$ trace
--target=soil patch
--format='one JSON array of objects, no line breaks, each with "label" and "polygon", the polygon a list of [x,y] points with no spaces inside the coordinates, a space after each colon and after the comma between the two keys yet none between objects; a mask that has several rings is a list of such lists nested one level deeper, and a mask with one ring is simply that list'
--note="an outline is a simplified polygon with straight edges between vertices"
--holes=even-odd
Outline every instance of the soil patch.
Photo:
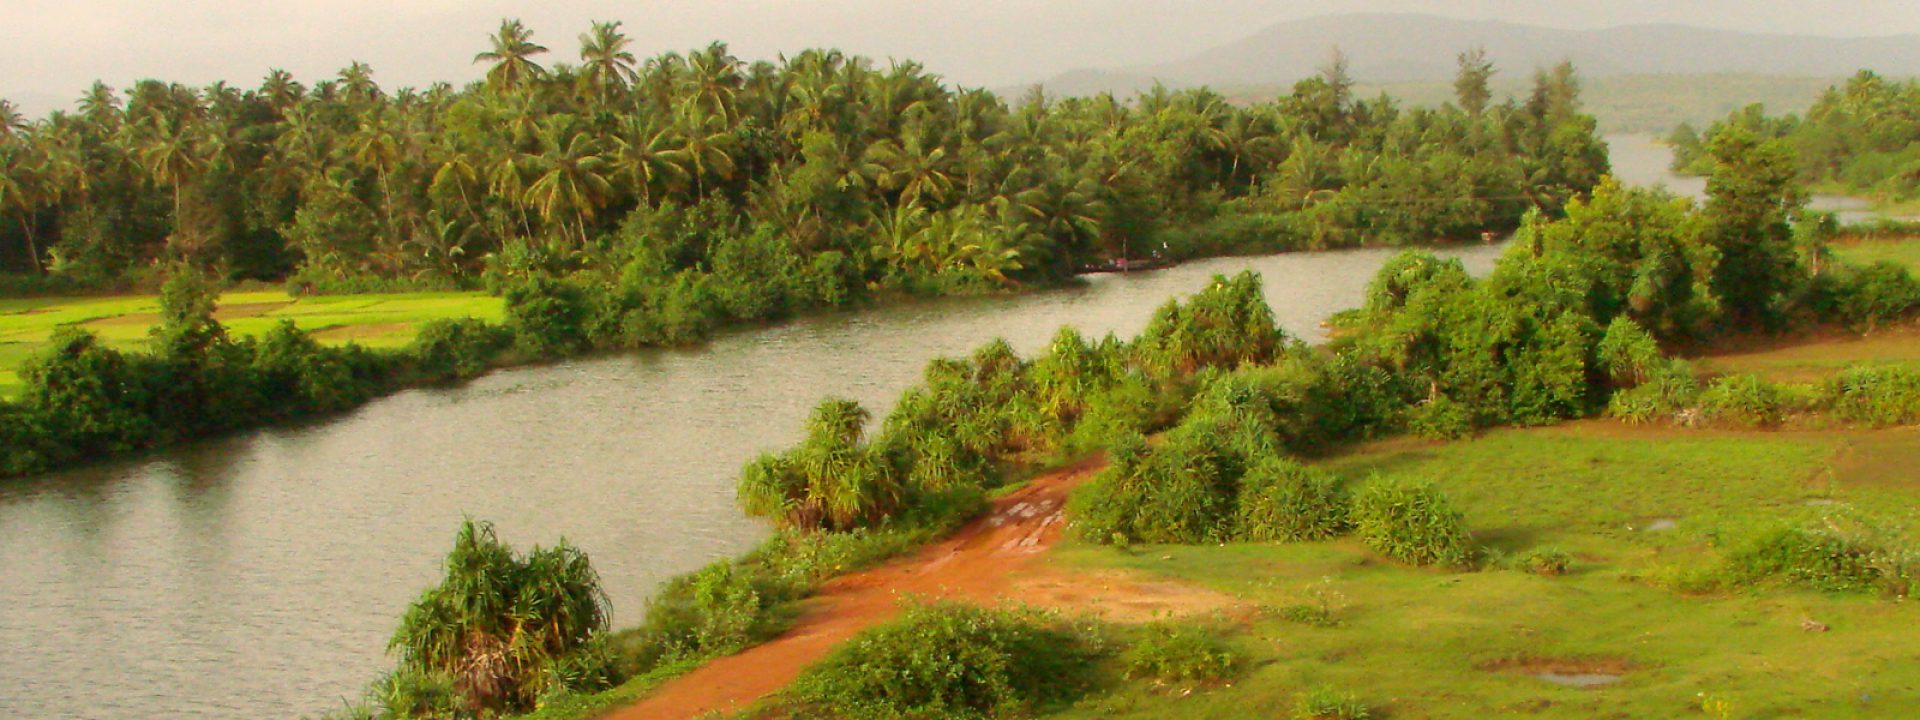
[{"label": "soil patch", "polygon": [[337,326],[314,331],[310,334],[314,339],[322,341],[334,341],[357,340],[390,336],[407,331],[413,326],[409,323],[372,323]]},{"label": "soil patch", "polygon": [[897,616],[904,598],[951,598],[990,603],[1018,594],[1015,574],[1026,568],[1059,539],[1062,529],[1062,509],[1068,492],[1099,469],[1099,463],[1087,463],[1039,477],[1018,490],[994,501],[988,512],[953,535],[902,560],[828,581],[819,594],[806,602],[794,626],[778,638],[709,663],[667,683],[639,703],[603,716],[606,720],[681,719],[717,712],[736,712],[790,684],[804,668],[823,658],[832,648],[862,630]]},{"label": "soil patch", "polygon": [[131,313],[90,319],[80,323],[81,325],[96,326],[131,326],[135,325],[144,326],[156,325],[160,323],[160,316],[156,313]]},{"label": "soil patch", "polygon": [[1055,569],[1039,569],[1016,579],[1009,598],[1025,604],[1091,614],[1107,621],[1134,623],[1220,612],[1235,616],[1251,615],[1253,607],[1233,596],[1183,583],[1149,580],[1124,571],[1074,572]]},{"label": "soil patch", "polygon": [[1619,682],[1635,668],[1631,662],[1623,658],[1552,658],[1528,657],[1481,664],[1479,670],[1527,675],[1555,685],[1585,689],[1598,688]]}]

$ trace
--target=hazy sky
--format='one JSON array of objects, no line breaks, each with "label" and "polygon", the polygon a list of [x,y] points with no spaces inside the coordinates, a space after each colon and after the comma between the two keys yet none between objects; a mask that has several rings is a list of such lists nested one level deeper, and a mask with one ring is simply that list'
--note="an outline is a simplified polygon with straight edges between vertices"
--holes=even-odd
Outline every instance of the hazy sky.
[{"label": "hazy sky", "polygon": [[1341,12],[1417,12],[1575,28],[1658,22],[1752,31],[1850,36],[1920,33],[1918,0],[717,0],[547,0],[537,3],[471,0],[0,0],[0,92],[37,114],[68,103],[96,78],[118,87],[147,76],[202,85],[220,79],[252,88],[269,67],[287,68],[305,82],[331,75],[352,60],[368,62],[384,87],[471,80],[481,72],[470,61],[503,16],[521,17],[535,32],[535,40],[553,49],[548,61],[576,59],[577,37],[595,19],[623,20],[643,56],[725,40],[744,59],[770,58],[779,52],[826,46],[879,57],[912,57],[957,84],[1001,86],[1033,81],[1079,67],[1115,67],[1175,59],[1239,38],[1277,21]]}]

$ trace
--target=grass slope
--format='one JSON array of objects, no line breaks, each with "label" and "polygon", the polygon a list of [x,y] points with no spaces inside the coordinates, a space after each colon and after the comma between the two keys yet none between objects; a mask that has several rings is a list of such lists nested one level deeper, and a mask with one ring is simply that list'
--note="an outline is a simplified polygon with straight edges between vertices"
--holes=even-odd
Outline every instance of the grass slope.
[{"label": "grass slope", "polygon": [[[1339,626],[1293,624],[1272,611],[1250,622],[1241,639],[1252,670],[1237,683],[1184,696],[1131,683],[1083,701],[1062,718],[1239,718],[1255,707],[1277,717],[1309,690],[1327,685],[1353,694],[1389,717],[1910,717],[1920,713],[1920,647],[1911,629],[1920,617],[1911,603],[1874,597],[1826,594],[1769,586],[1729,595],[1689,597],[1660,586],[1664,575],[1713,563],[1722,547],[1767,528],[1847,515],[1898,528],[1910,539],[1920,514],[1920,481],[1898,470],[1920,459],[1920,432],[1900,431],[1765,434],[1633,429],[1598,421],[1544,429],[1501,431],[1457,444],[1398,440],[1369,445],[1320,464],[1360,481],[1374,473],[1432,478],[1465,510],[1478,539],[1497,556],[1487,570],[1455,574],[1384,563],[1351,540],[1287,545],[1157,546],[1123,550],[1079,544],[1062,547],[1055,560],[1072,567],[1132,569],[1222,590],[1276,609],[1301,604],[1331,606]],[[1505,568],[1497,557],[1547,546],[1566,549],[1577,559],[1570,575],[1549,578]],[[1619,683],[1590,689],[1557,686],[1529,673],[1542,670],[1620,673]],[[1802,629],[1808,618],[1831,626],[1827,633]]]},{"label": "grass slope", "polygon": [[[504,314],[503,300],[480,293],[424,293],[324,296],[293,299],[278,291],[224,293],[216,317],[233,333],[244,336],[262,333],[284,320],[291,320],[321,341],[331,343],[355,342],[370,346],[398,346],[410,341],[419,324],[433,319],[475,317],[497,322]],[[0,299],[0,396],[13,397],[20,391],[18,371],[22,363],[42,349],[57,330],[64,326],[77,326],[93,332],[111,346],[128,350],[144,348],[160,308],[156,295],[104,297]]]}]

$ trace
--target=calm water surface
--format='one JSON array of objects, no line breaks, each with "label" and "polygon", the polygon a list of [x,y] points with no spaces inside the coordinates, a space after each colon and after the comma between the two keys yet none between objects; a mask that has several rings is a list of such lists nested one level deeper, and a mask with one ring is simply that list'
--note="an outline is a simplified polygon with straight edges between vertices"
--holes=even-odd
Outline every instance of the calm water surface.
[{"label": "calm water surface", "polygon": [[[1265,274],[1267,299],[1288,331],[1316,341],[1321,318],[1360,303],[1365,282],[1390,252],[1372,250],[1205,261],[1155,273],[1092,278],[1084,287],[1013,297],[940,301],[818,318],[730,335],[697,350],[640,352],[495,373],[459,388],[407,391],[322,423],[254,432],[128,461],[0,485],[0,718],[264,718],[317,714],[337,706],[392,663],[382,651],[404,605],[438,577],[438,564],[462,516],[489,519],[517,548],[565,537],[590,552],[614,604],[616,626],[637,623],[645,599],[662,579],[750,548],[766,531],[737,512],[732,488],[738,468],[758,452],[792,443],[808,410],[825,395],[850,396],[881,417],[933,356],[960,354],[1000,336],[1025,353],[1040,349],[1061,325],[1131,337],[1165,299],[1202,289],[1211,275],[1252,268]],[[1630,181],[1699,190],[1665,173],[1665,151],[1645,139],[1613,138],[1618,169]],[[1480,246],[1451,251],[1478,273],[1490,267],[1498,249]]]}]

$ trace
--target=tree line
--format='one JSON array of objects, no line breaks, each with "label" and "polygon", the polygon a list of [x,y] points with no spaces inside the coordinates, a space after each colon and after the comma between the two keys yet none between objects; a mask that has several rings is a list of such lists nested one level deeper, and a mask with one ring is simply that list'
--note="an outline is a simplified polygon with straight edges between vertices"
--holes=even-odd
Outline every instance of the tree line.
[{"label": "tree line", "polygon": [[1769,116],[1761,105],[1750,105],[1701,131],[1683,123],[1668,138],[1675,150],[1673,169],[1703,175],[1709,166],[1708,145],[1722,134],[1745,134],[1764,140],[1780,140],[1797,160],[1796,167],[1803,180],[1888,202],[1902,202],[1920,198],[1920,80],[1895,81],[1864,69],[1842,85],[1829,87],[1803,117],[1794,115]]},{"label": "tree line", "polygon": [[483,82],[388,91],[363,62],[309,86],[276,69],[255,88],[142,81],[122,93],[97,82],[68,110],[28,123],[8,106],[0,116],[0,264],[24,290],[158,283],[154,268],[181,262],[235,279],[286,281],[303,292],[464,286],[536,276],[584,276],[599,284],[670,283],[675,276],[786,269],[829,301],[873,287],[944,290],[1059,280],[1083,261],[1167,246],[1169,251],[1218,252],[1227,241],[1270,248],[1421,242],[1511,228],[1529,207],[1556,210],[1607,172],[1606,155],[1580,105],[1571,65],[1538,74],[1530,97],[1496,103],[1486,83],[1495,71],[1480,53],[1462,54],[1457,104],[1409,110],[1386,98],[1357,98],[1341,57],[1273,102],[1238,108],[1216,91],[1155,89],[1127,102],[1109,95],[1055,100],[1036,90],[1011,105],[986,90],[952,88],[914,62],[878,63],[832,50],[811,50],[773,61],[743,62],[723,44],[641,60],[619,22],[596,23],[578,38],[577,60],[561,61],[520,22],[506,19],[474,61],[489,67]]}]

